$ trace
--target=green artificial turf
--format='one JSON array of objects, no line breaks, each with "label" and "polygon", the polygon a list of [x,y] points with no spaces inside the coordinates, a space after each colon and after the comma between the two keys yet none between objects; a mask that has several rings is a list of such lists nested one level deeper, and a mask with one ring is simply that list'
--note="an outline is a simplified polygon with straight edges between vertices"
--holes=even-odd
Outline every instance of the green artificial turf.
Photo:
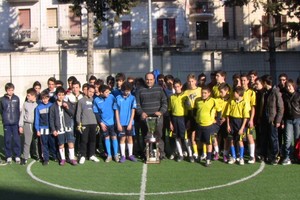
[{"label": "green artificial turf", "polygon": [[[246,164],[244,166],[224,164],[222,161],[214,161],[209,168],[204,167],[203,163],[191,163],[184,161],[179,163],[172,160],[165,160],[158,164],[147,164],[146,185],[144,199],[150,200],[159,199],[171,200],[194,199],[268,199],[276,200],[279,199],[300,199],[300,164],[294,164],[287,166],[278,165],[274,166],[266,164],[263,171],[250,179],[229,186],[212,189],[213,187],[225,185],[252,175],[260,169],[262,163],[256,163],[252,165]],[[66,190],[41,183],[33,179],[27,172],[28,167],[33,160],[31,158],[26,166],[13,164],[0,167],[0,197],[4,200],[14,199],[31,200],[48,200],[107,199],[135,200],[141,198],[141,183],[144,164],[141,161],[135,162],[128,161],[122,164],[113,162],[105,163],[102,159],[100,163],[88,161],[83,165],[73,166],[69,164],[60,167],[57,162],[50,161],[49,166],[44,166],[40,163],[36,162],[31,165],[31,173],[39,179],[55,185],[82,190],[95,192],[100,194],[90,194],[83,192]],[[3,159],[3,132],[1,127],[0,141],[1,153]],[[133,194],[128,196],[128,192]],[[106,192],[110,194],[102,194]]]}]

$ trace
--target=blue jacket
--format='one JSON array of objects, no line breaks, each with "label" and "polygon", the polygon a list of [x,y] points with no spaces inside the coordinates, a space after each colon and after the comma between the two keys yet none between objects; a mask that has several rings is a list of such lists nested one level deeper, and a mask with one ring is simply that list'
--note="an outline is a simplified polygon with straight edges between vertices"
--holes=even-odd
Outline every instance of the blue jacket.
[{"label": "blue jacket", "polygon": [[35,111],[35,128],[38,132],[39,131],[42,129],[49,129],[50,127],[50,119],[49,115],[50,111],[50,107],[52,106],[52,103],[49,102],[48,104],[40,103],[39,104],[36,108]]},{"label": "blue jacket", "polygon": [[11,98],[11,99],[6,95],[4,95],[1,99],[0,112],[2,116],[2,121],[3,125],[18,125],[19,120],[20,116],[20,101],[18,96],[14,95]]}]

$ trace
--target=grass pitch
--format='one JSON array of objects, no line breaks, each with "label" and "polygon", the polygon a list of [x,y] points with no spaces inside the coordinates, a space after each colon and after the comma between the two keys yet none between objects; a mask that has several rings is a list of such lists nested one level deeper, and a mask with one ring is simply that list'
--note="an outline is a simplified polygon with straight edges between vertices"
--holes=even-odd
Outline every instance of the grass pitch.
[{"label": "grass pitch", "polygon": [[[158,164],[147,164],[147,171],[143,171],[143,163],[140,161],[135,163],[128,161],[122,164],[113,162],[105,163],[102,160],[98,163],[87,161],[84,165],[72,166],[68,164],[61,166],[51,160],[48,166],[44,166],[37,162],[28,167],[33,160],[29,160],[28,164],[24,166],[13,164],[0,167],[0,197],[4,200],[17,199],[28,200],[51,200],[55,199],[59,200],[96,199],[109,199],[134,200],[143,198],[147,200],[162,199],[170,200],[195,199],[275,199],[300,199],[300,165],[296,164],[285,166],[279,165],[277,166],[265,165],[262,171],[252,178],[242,181],[243,178],[248,177],[252,175],[262,168],[261,163],[256,163],[253,165],[245,164],[244,166],[223,164],[221,161],[214,161],[211,167],[207,168],[198,163],[190,163],[185,161],[178,163],[172,160],[165,160]],[[39,179],[51,184],[72,188],[79,191],[73,191],[59,188],[36,181],[31,177],[27,171],[29,168],[32,174]],[[141,196],[141,182],[143,173],[146,173],[146,181],[145,194]],[[0,139],[1,154],[3,159],[3,135],[1,132]],[[236,184],[225,186],[238,180]],[[93,192],[97,194],[86,193],[87,191]],[[217,186],[223,186],[218,188],[212,189]]]}]

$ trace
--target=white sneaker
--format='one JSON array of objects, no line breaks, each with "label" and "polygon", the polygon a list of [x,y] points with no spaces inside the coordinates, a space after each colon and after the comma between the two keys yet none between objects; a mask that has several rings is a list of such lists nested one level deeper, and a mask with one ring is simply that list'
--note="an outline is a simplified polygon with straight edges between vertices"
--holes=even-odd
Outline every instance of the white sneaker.
[{"label": "white sneaker", "polygon": [[100,161],[97,157],[93,155],[94,156],[92,156],[88,159],[91,161],[97,162],[101,162]]},{"label": "white sneaker", "polygon": [[20,157],[16,157],[15,160],[16,164],[20,164],[21,162],[21,161]]},{"label": "white sneaker", "polygon": [[11,164],[12,162],[12,158],[10,156],[9,158],[7,158],[6,162],[8,163],[6,164]]},{"label": "white sneaker", "polygon": [[86,159],[84,158],[86,157],[82,156],[79,161],[79,164],[84,164]]},{"label": "white sneaker", "polygon": [[205,154],[203,153],[200,158],[201,161],[206,160],[207,154]]},{"label": "white sneaker", "polygon": [[239,163],[240,165],[244,165],[244,159],[242,158],[240,158]]},{"label": "white sneaker", "polygon": [[234,164],[236,161],[236,159],[231,157],[229,161],[228,160],[228,164]]}]

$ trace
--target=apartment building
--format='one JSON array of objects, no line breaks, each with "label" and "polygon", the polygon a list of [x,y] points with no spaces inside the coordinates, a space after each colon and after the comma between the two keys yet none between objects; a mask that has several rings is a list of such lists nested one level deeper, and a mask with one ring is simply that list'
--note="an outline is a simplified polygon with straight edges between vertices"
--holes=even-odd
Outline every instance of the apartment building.
[{"label": "apartment building", "polygon": [[[268,46],[268,39],[264,34],[267,29],[265,25],[266,17],[262,8],[253,13],[253,5],[232,8],[224,7],[222,0],[152,0],[152,26],[153,58],[154,68],[159,70],[163,73],[170,73],[184,80],[187,74],[192,72],[209,74],[213,70],[222,69],[227,70],[229,77],[233,73],[255,69],[262,73],[269,73],[269,59],[266,50]],[[71,4],[64,0],[0,0],[0,92],[5,89],[1,86],[10,81],[16,83],[17,93],[25,95],[25,89],[31,86],[33,80],[41,79],[42,84],[46,85],[47,77],[54,76],[65,82],[68,76],[75,75],[82,82],[86,82],[87,68],[87,12],[83,7],[81,17],[74,14]],[[148,40],[148,0],[140,0],[139,4],[131,10],[129,14],[123,15],[116,19],[113,12],[107,12],[108,20],[103,23],[102,35],[95,35],[94,42],[94,71],[96,76],[103,79],[108,75],[123,71],[132,76],[143,76],[149,69]],[[300,44],[297,39],[290,39],[289,35],[283,32],[277,32],[275,36],[276,44],[288,39],[289,41],[277,49],[278,53],[277,68],[278,73],[285,72],[295,77],[299,75],[298,64],[300,60],[299,52]],[[289,21],[293,19],[283,17],[275,20]]]},{"label": "apartment building", "polygon": [[[152,0],[152,27],[154,48],[163,49],[173,49],[184,51],[227,50],[259,51],[267,49],[268,44],[268,40],[264,35],[267,29],[264,25],[266,18],[262,9],[252,13],[254,9],[250,3],[248,6],[231,8],[223,6],[224,2],[219,0]],[[27,51],[50,50],[61,48],[85,48],[87,36],[87,20],[85,8],[81,9],[83,14],[81,17],[75,15],[72,9],[72,4],[54,0],[0,0],[0,4],[2,11],[0,15],[2,23],[0,25],[2,31],[0,49],[5,50],[23,50]],[[95,37],[95,48],[147,48],[148,41],[148,21],[147,0],[141,0],[139,4],[131,10],[130,14],[121,16],[119,20],[115,21],[112,13],[108,13],[108,21],[103,24],[103,30],[101,35]],[[280,47],[279,50],[299,50],[299,43],[295,38]],[[275,39],[277,43],[281,42],[287,39],[288,35],[285,33],[278,32]],[[282,21],[292,20],[286,17],[282,17]]]}]

